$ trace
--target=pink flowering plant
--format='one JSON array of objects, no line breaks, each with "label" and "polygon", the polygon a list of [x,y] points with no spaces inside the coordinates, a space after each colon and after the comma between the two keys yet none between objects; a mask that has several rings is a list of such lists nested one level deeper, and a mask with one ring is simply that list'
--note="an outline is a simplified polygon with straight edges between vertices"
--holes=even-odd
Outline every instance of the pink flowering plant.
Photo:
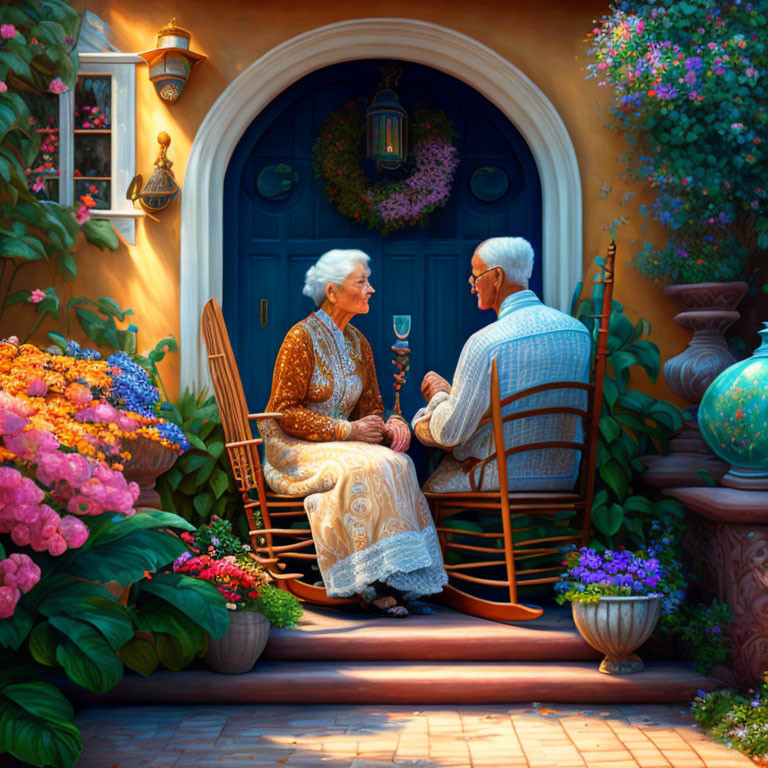
[{"label": "pink flowering plant", "polygon": [[768,23],[768,0],[717,2],[713,0],[691,0],[665,4],[651,0],[615,3],[590,33],[589,76],[611,89],[613,126],[627,136],[628,152],[623,156],[630,176],[649,184],[657,195],[650,209],[640,206],[641,213],[662,223],[668,236],[665,246],[659,249],[647,242],[633,261],[643,274],[661,284],[754,279],[768,248],[767,186],[768,166],[768,47],[763,33]]},{"label": "pink flowering plant", "polygon": [[108,691],[123,677],[126,668],[147,676],[160,664],[176,671],[206,651],[209,636],[222,636],[229,625],[224,596],[210,584],[168,568],[187,548],[175,532],[195,529],[175,514],[154,510],[137,510],[138,485],[127,482],[122,472],[59,443],[51,433],[31,423],[25,402],[4,392],[0,402],[0,652],[0,714],[5,724],[3,749],[28,765],[73,767],[83,746],[73,719],[72,707],[57,684],[63,677],[99,695]]}]

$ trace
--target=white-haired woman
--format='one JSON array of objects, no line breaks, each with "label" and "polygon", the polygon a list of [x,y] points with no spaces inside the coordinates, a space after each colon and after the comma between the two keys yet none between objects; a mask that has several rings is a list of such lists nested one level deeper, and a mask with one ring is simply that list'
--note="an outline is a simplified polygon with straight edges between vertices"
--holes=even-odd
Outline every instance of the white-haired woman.
[{"label": "white-haired woman", "polygon": [[359,594],[372,611],[396,617],[408,615],[407,598],[439,592],[447,581],[436,532],[411,459],[403,453],[410,443],[409,425],[397,417],[382,421],[383,406],[378,387],[371,348],[366,338],[348,322],[357,314],[366,314],[373,289],[369,281],[368,255],[358,250],[331,250],[307,271],[303,293],[313,299],[318,309],[288,332],[277,356],[268,411],[283,413],[279,420],[261,424],[266,446],[265,479],[275,492],[291,495],[307,495],[304,504],[312,530],[321,572],[328,596],[341,597]]}]

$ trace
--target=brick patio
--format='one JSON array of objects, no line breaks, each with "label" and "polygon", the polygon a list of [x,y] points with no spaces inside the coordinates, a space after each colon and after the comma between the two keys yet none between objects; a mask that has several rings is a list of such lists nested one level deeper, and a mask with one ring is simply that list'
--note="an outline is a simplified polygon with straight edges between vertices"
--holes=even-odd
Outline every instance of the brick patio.
[{"label": "brick patio", "polygon": [[753,764],[747,757],[709,740],[698,731],[685,707],[678,705],[579,706],[535,703],[525,706],[262,706],[240,705],[211,706],[94,707],[81,709],[76,719],[84,734],[85,748],[77,768],[133,768],[140,766],[195,768],[199,766],[297,768],[383,768],[387,766],[493,768],[747,768]]}]

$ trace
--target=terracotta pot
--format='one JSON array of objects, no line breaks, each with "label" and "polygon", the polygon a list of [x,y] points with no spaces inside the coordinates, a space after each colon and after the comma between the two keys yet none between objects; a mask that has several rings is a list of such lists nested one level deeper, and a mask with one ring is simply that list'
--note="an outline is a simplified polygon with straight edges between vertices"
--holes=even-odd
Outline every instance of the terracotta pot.
[{"label": "terracotta pot", "polygon": [[573,618],[577,628],[586,642],[606,656],[600,664],[600,671],[607,674],[631,674],[643,670],[643,662],[634,652],[652,633],[660,616],[661,598],[644,596],[617,596],[615,597],[601,597],[598,603],[572,603]]},{"label": "terracotta pot", "polygon": [[173,450],[166,448],[159,443],[148,438],[141,436],[136,438],[121,440],[122,449],[131,453],[131,459],[125,463],[124,476],[130,482],[137,482],[141,491],[140,495],[136,502],[135,507],[149,507],[157,509],[162,508],[159,494],[154,490],[157,477],[169,470],[178,458],[178,453]]},{"label": "terracotta pot", "polygon": [[680,354],[666,361],[664,365],[664,377],[670,387],[676,394],[694,404],[698,404],[710,383],[724,370],[737,361],[729,351],[722,332],[741,316],[734,310],[749,289],[745,282],[724,283],[703,283],[668,286],[663,293],[676,301],[686,309],[674,317],[675,323],[693,331],[693,336],[687,348]]},{"label": "terracotta pot", "polygon": [[210,640],[210,645],[204,659],[209,668],[217,672],[227,674],[237,674],[250,671],[262,653],[267,643],[270,625],[265,615],[256,611],[229,611],[230,627],[223,637]]}]

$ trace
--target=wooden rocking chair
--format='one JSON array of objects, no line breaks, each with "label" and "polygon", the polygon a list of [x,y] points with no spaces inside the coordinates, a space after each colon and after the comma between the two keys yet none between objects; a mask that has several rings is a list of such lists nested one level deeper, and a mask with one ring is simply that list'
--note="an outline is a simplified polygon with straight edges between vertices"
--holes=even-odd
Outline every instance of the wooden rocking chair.
[{"label": "wooden rocking chair", "polygon": [[[280,418],[280,413],[248,413],[245,395],[221,309],[216,299],[212,298],[204,306],[201,316],[201,332],[207,348],[209,369],[226,441],[226,447],[236,481],[242,495],[253,551],[259,561],[266,565],[277,586],[284,589],[309,602],[320,604],[342,604],[356,602],[350,598],[340,599],[328,597],[324,588],[306,582],[302,573],[285,573],[287,559],[316,561],[317,557],[312,550],[314,544],[309,527],[272,527],[273,518],[287,522],[291,520],[306,520],[302,497],[286,496],[266,491],[258,448],[263,441],[261,437],[253,438],[250,422],[270,418]],[[257,527],[254,510],[260,512],[262,527]]]},{"label": "wooden rocking chair", "polygon": [[[446,603],[461,612],[498,621],[514,621],[534,619],[541,615],[542,609],[518,603],[518,586],[555,583],[560,575],[546,575],[560,566],[536,568],[525,566],[525,560],[553,555],[569,544],[587,545],[590,533],[590,519],[594,493],[599,421],[601,413],[612,297],[615,248],[613,242],[608,250],[604,272],[604,289],[597,344],[592,370],[591,383],[559,382],[532,387],[501,400],[496,359],[492,363],[491,390],[491,418],[480,422],[492,421],[495,452],[480,464],[497,463],[500,490],[456,493],[427,493],[441,544],[444,559],[448,550],[495,555],[504,559],[478,560],[445,565],[450,580],[443,593]],[[510,455],[548,448],[575,449],[581,452],[579,479],[574,492],[508,492],[507,459]],[[583,424],[583,441],[555,440],[521,445],[504,451],[503,425],[510,421],[546,414],[580,416]],[[570,513],[581,521],[579,534],[558,535],[514,541],[514,534],[523,534],[535,526],[527,525],[515,528],[512,515],[527,515],[554,519],[555,513]],[[587,409],[560,406],[523,410],[504,416],[503,407],[534,394],[557,389],[584,390],[587,394]],[[460,511],[500,512],[502,531],[478,533],[451,526],[444,518]],[[492,601],[469,593],[456,584],[457,580],[506,590],[509,601]],[[472,571],[493,566],[505,567],[505,579],[492,579],[473,575]],[[462,543],[467,536],[482,539],[477,545]],[[499,539],[504,548],[488,546]]]}]

